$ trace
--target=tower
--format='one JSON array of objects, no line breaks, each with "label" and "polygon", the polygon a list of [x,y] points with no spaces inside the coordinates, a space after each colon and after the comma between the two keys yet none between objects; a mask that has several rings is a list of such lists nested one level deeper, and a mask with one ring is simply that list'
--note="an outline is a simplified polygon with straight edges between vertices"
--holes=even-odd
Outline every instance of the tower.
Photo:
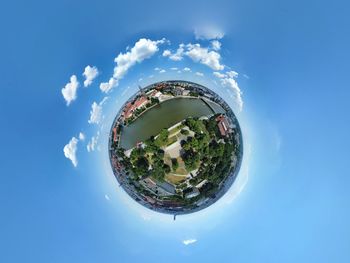
[{"label": "tower", "polygon": [[140,85],[138,85],[140,92],[141,95],[145,97],[146,95],[145,91],[143,89]]}]

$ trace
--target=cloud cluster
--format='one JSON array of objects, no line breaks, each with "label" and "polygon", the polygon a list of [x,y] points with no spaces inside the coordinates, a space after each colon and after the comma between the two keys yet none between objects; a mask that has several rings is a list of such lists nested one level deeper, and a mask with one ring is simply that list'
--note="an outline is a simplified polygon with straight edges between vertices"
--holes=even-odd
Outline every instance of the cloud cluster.
[{"label": "cloud cluster", "polygon": [[208,48],[201,47],[200,44],[188,44],[188,50],[185,54],[190,57],[193,61],[201,63],[208,66],[214,70],[222,70],[225,68],[224,67],[220,62],[221,57],[219,53],[215,51],[211,51],[210,52]]},{"label": "cloud cluster", "polygon": [[[221,48],[221,42],[219,41],[224,35],[223,31],[217,29],[212,27],[208,28],[199,28],[195,30],[195,37],[199,40],[209,40],[196,43],[180,44],[173,49],[167,49],[163,51],[162,56],[174,61],[181,61],[185,58],[206,66],[213,70],[213,75],[219,79],[218,81],[212,80],[216,83],[218,82],[226,89],[237,104],[239,111],[241,111],[243,106],[242,93],[238,85],[236,80],[238,73],[232,70],[227,70],[228,66],[222,64],[220,52]],[[150,58],[159,51],[160,45],[169,41],[164,38],[160,40],[152,40],[145,38],[140,38],[134,45],[127,48],[125,52],[121,52],[114,58],[115,65],[112,77],[106,82],[100,83],[99,89],[106,93],[119,85],[119,81],[123,78],[133,66]],[[72,137],[68,144],[63,147],[64,156],[70,160],[75,168],[79,164],[76,156],[78,143],[85,140],[85,136],[81,131],[78,136]],[[72,75],[69,81],[61,91],[68,107],[72,102],[77,99],[77,91],[80,85],[76,75]],[[106,97],[100,102],[93,101],[90,112],[88,123],[99,125],[104,117],[103,114],[103,105],[108,98]],[[85,80],[83,81],[84,87],[90,86],[100,73],[97,67],[89,65],[85,67],[83,74]],[[99,130],[96,135],[91,137],[86,145],[88,153],[98,149]],[[204,77],[203,73],[187,67],[182,68],[174,67],[166,69],[170,72],[172,71],[180,73],[193,72],[195,76]],[[195,243],[196,239],[183,240],[183,244],[187,245]],[[165,69],[157,67],[153,69],[159,73],[166,73]],[[130,86],[122,94],[123,97]],[[151,75],[147,78],[153,78],[155,75]],[[202,44],[206,42],[207,46]],[[247,75],[242,76],[249,78]]]},{"label": "cloud cluster", "polygon": [[93,66],[92,68],[90,65],[86,66],[84,71],[83,74],[84,78],[85,76],[84,87],[87,87],[92,84],[93,80],[99,75],[99,71],[98,71],[97,67]]},{"label": "cloud cluster", "polygon": [[[179,47],[175,53],[173,53],[169,50],[165,50],[163,53],[163,56],[168,57],[172,60],[177,61],[182,60],[183,56],[187,56],[193,60],[194,62],[198,62],[207,66],[213,69],[214,70],[223,70],[225,66],[221,64],[220,59],[221,61],[221,56],[217,51],[209,49],[208,47],[203,47],[199,44],[198,43],[194,44],[189,44],[185,45],[180,43]],[[218,46],[218,44],[216,44],[216,49]]]},{"label": "cloud cluster", "polygon": [[165,50],[163,53],[164,58],[165,57],[170,57],[168,58],[174,61],[179,61],[183,59],[183,54],[185,50],[185,46],[184,44],[180,44],[177,50],[175,50],[177,51],[173,53],[169,50]]},{"label": "cloud cluster", "polygon": [[149,39],[142,38],[137,41],[133,47],[128,52],[124,53],[120,53],[115,59],[116,64],[113,75],[108,82],[100,83],[100,89],[104,92],[108,92],[118,85],[120,79],[122,79],[131,67],[135,65],[136,63],[140,63],[144,60],[154,55],[159,49],[158,45],[165,43],[166,40],[164,39],[153,41]]},{"label": "cloud cluster", "polygon": [[65,85],[65,86],[61,91],[64,98],[66,102],[67,106],[69,106],[71,102],[75,100],[77,97],[77,90],[79,86],[79,83],[75,74],[70,77],[70,82]]}]

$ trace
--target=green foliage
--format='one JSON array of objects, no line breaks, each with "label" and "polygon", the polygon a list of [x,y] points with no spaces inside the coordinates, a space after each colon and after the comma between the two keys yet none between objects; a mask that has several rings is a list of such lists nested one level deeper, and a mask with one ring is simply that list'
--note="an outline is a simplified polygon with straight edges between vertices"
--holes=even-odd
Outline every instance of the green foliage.
[{"label": "green foliage", "polygon": [[186,151],[182,154],[182,159],[184,160],[185,166],[188,171],[192,171],[192,170],[196,169],[196,167],[200,159],[200,156],[197,154],[191,149]]},{"label": "green foliage", "polygon": [[159,99],[157,98],[151,97],[151,101],[152,105],[158,103],[159,103]]},{"label": "green foliage", "polygon": [[135,161],[133,169],[134,174],[138,176],[138,177],[142,177],[147,175],[149,164],[147,158],[143,157],[145,156],[141,156]]},{"label": "green foliage", "polygon": [[174,172],[175,171],[178,169],[179,165],[178,160],[176,158],[172,158],[171,160],[172,164],[172,168]]},{"label": "green foliage", "polygon": [[189,133],[190,132],[186,129],[183,129],[179,132],[184,135],[188,135]]},{"label": "green foliage", "polygon": [[166,129],[162,129],[160,133],[155,141],[155,144],[160,147],[166,145],[168,141],[169,131]]},{"label": "green foliage", "polygon": [[145,151],[144,149],[140,147],[141,148],[134,148],[131,153],[130,156],[130,160],[133,164],[140,158],[138,157],[143,157],[145,155]]}]

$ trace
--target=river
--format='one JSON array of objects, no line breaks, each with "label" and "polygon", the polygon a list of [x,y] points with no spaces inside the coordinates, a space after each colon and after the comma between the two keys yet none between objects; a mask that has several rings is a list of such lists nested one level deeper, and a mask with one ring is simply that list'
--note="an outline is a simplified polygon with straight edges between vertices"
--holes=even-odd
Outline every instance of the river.
[{"label": "river", "polygon": [[157,135],[163,128],[167,128],[190,116],[195,117],[207,116],[213,114],[212,110],[200,99],[190,98],[174,98],[152,108],[142,115],[132,123],[126,127],[123,127],[121,138],[121,146],[125,149],[129,149],[135,146],[137,142],[146,140],[153,135]]}]

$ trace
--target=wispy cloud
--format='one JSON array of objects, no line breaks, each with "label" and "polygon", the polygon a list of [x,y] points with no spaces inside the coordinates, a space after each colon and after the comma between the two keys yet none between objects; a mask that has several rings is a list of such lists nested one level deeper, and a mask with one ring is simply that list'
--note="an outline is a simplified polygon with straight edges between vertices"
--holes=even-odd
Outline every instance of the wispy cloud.
[{"label": "wispy cloud", "polygon": [[187,239],[182,241],[183,244],[185,245],[189,245],[194,243],[197,242],[197,239],[192,239],[194,238],[190,239]]},{"label": "wispy cloud", "polygon": [[108,98],[109,97],[104,97],[104,99],[99,103],[93,102],[91,106],[90,117],[90,119],[88,121],[89,124],[99,124],[101,120],[102,116],[102,107],[104,103]]},{"label": "wispy cloud", "polygon": [[85,140],[85,136],[84,133],[80,132],[79,135],[79,140],[84,141]]},{"label": "wispy cloud", "polygon": [[218,27],[212,26],[203,26],[195,28],[194,32],[195,36],[196,39],[205,40],[219,39],[223,38],[225,34],[224,34],[223,30],[219,29]]},{"label": "wispy cloud", "polygon": [[221,42],[218,41],[218,40],[214,40],[210,43],[212,44],[212,48],[217,51],[221,49]]},{"label": "wispy cloud", "polygon": [[97,132],[96,136],[91,137],[91,140],[88,142],[87,147],[87,151],[90,152],[95,151],[99,136],[99,132]]},{"label": "wispy cloud", "polygon": [[235,102],[237,105],[238,110],[240,111],[243,109],[243,105],[242,92],[239,87],[238,84],[234,78],[224,77],[226,78],[222,78],[221,81],[222,86],[230,88],[230,89],[232,92],[231,96],[232,96],[235,101]]},{"label": "wispy cloud", "polygon": [[213,75],[219,78],[224,78],[227,76],[225,74],[218,72],[213,72]]},{"label": "wispy cloud", "polygon": [[72,163],[74,167],[77,167],[78,163],[77,157],[76,156],[78,140],[76,137],[72,137],[72,138],[67,145],[64,146],[63,150],[65,157],[69,159]]}]

